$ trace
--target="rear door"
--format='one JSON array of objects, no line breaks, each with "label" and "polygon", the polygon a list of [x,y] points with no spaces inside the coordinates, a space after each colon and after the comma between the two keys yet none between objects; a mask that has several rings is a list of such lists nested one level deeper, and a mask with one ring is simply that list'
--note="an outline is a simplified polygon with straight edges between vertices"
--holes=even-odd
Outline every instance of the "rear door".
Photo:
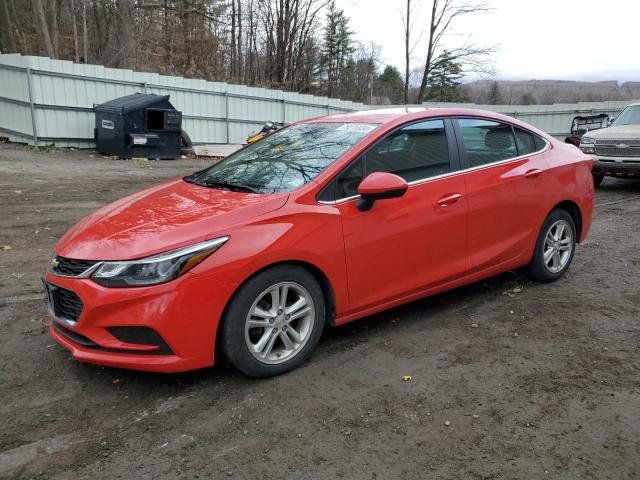
[{"label": "rear door", "polygon": [[[373,146],[343,170],[334,180],[335,202],[342,219],[349,286],[350,308],[355,311],[399,298],[462,276],[465,269],[465,256],[467,201],[463,175],[459,172],[460,168],[452,125],[448,119],[438,119],[418,122],[399,128]],[[390,172],[402,177],[410,184],[407,193],[399,198],[376,201],[371,210],[362,212],[356,208],[357,187],[364,177],[373,172]]]},{"label": "rear door", "polygon": [[458,118],[454,125],[459,142],[461,161],[466,171],[464,176],[468,193],[469,212],[467,256],[467,272],[471,274],[490,268],[510,263],[516,264],[528,261],[544,214],[544,185],[547,166],[542,153],[549,145],[541,137],[509,124],[481,118]]}]

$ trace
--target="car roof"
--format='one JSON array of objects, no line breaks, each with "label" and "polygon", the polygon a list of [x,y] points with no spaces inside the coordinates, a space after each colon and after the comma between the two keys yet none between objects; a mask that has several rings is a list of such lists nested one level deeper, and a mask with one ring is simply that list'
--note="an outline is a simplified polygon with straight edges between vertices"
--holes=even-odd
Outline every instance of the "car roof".
[{"label": "car roof", "polygon": [[330,115],[308,119],[299,123],[323,122],[370,123],[381,124],[394,123],[400,120],[410,120],[433,117],[452,116],[461,116],[486,117],[501,120],[517,121],[517,120],[492,111],[466,108],[431,108],[416,106],[409,106],[405,107],[397,107],[355,111]]},{"label": "car roof", "polygon": [[425,107],[410,106],[406,107],[398,107],[363,110],[337,114],[330,115],[315,119],[315,121],[334,122],[374,123],[383,124],[415,113],[426,112],[431,109]]},{"label": "car roof", "polygon": [[406,122],[437,117],[480,117],[510,123],[538,134],[549,140],[553,138],[548,134],[515,118],[491,111],[466,108],[430,108],[418,106],[406,106],[356,111],[325,116],[308,119],[295,123],[309,123],[326,122],[363,123],[378,124],[387,128],[393,128]]}]

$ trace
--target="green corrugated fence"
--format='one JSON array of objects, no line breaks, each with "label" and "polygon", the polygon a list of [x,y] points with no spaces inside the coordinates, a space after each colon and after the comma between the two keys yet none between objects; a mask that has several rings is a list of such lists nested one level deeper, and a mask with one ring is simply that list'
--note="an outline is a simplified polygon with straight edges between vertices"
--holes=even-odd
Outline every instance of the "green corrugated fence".
[{"label": "green corrugated fence", "polygon": [[[94,126],[93,105],[136,92],[163,94],[169,94],[171,103],[183,113],[183,126],[194,143],[240,143],[267,121],[290,122],[322,115],[381,107],[331,98],[216,82],[80,64],[47,58],[14,54],[0,54],[0,136],[6,136],[12,141],[40,145],[53,143],[59,146],[92,147]],[[567,134],[573,116],[580,113],[614,113],[622,109],[629,101],[528,106],[453,104],[424,104],[428,106],[462,106],[496,111],[519,118],[559,137]]]}]

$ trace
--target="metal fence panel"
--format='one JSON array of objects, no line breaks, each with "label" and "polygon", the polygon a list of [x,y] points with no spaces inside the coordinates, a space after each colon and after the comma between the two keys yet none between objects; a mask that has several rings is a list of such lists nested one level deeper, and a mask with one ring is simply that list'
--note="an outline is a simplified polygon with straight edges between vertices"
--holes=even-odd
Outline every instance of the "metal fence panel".
[{"label": "metal fence panel", "polygon": [[627,101],[609,101],[607,102],[582,102],[574,104],[530,105],[490,105],[463,103],[436,103],[430,102],[423,104],[428,107],[449,108],[455,107],[479,109],[492,111],[516,118],[532,125],[558,138],[565,138],[569,133],[572,120],[576,115],[582,115],[606,113],[614,116],[631,102]]},{"label": "metal fence panel", "polygon": [[[82,147],[93,147],[94,123],[93,105],[136,92],[170,95],[173,105],[183,113],[183,126],[194,143],[240,143],[267,121],[283,122],[287,123],[311,117],[380,107],[336,99],[269,89],[131,71],[16,54],[0,54],[0,132],[12,141]],[[604,113],[615,114],[630,102],[588,103],[524,106],[428,103],[424,106],[477,108],[503,113],[522,120],[558,137],[564,137],[568,132],[572,118],[579,113]]]}]

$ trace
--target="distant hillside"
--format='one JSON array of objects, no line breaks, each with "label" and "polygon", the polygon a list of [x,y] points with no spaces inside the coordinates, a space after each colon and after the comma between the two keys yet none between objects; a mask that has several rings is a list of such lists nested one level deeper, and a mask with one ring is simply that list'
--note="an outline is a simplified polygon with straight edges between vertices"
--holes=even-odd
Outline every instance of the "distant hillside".
[{"label": "distant hillside", "polygon": [[[586,102],[622,100],[631,100],[640,98],[640,82],[626,82],[620,84],[616,81],[584,82],[578,81],[544,80],[511,81],[497,80],[499,101],[493,103],[521,105]],[[464,84],[462,88],[469,101],[481,104],[491,103],[491,98],[495,96],[496,89],[492,85],[494,80],[480,80]]]}]

